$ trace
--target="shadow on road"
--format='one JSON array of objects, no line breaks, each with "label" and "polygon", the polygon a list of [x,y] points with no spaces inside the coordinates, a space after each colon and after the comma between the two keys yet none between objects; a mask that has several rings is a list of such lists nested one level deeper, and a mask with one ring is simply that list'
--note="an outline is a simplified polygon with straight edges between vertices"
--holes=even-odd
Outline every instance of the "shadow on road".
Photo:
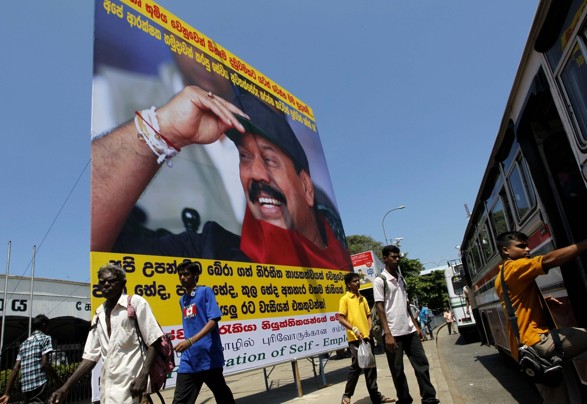
[{"label": "shadow on road", "polygon": [[522,375],[511,360],[506,361],[495,348],[481,345],[479,341],[473,341],[460,335],[459,336],[449,335],[445,328],[440,327],[437,340],[439,349],[439,357],[441,361],[444,374],[451,389],[451,394],[457,403],[481,402],[504,403],[516,402],[521,403],[538,403],[543,402],[535,386]]},{"label": "shadow on road", "polygon": [[485,368],[512,396],[516,402],[541,402],[541,398],[534,384],[525,378],[519,371],[514,361],[509,358],[503,358],[497,351],[493,354],[476,356],[475,360],[482,364]]}]

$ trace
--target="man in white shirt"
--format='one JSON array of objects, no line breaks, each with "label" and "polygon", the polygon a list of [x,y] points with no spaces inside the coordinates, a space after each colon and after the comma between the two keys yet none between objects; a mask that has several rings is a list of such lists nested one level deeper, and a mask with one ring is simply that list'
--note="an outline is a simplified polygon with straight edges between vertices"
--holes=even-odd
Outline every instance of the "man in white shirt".
[{"label": "man in white shirt", "polygon": [[[123,291],[126,283],[126,274],[118,265],[108,264],[98,271],[98,285],[103,296],[107,299],[96,311],[84,349],[82,360],[76,369],[63,386],[51,396],[50,403],[54,404],[63,403],[73,385],[92,370],[99,361],[103,360],[100,381],[100,403],[105,404],[124,404],[139,403],[148,386],[148,376],[156,354],[156,346],[160,344],[163,333],[156,320],[147,301],[139,295],[133,295],[131,300]],[[128,306],[130,302],[135,311],[136,319],[128,318]],[[137,335],[140,329],[141,338]]]},{"label": "man in white shirt", "polygon": [[[379,277],[374,279],[374,298],[378,314],[381,320],[385,345],[385,350],[389,367],[398,397],[398,404],[412,403],[413,399],[410,394],[407,379],[404,372],[403,359],[404,351],[408,357],[414,369],[419,386],[422,403],[440,403],[436,396],[436,391],[430,380],[429,364],[421,341],[424,337],[410,310],[405,281],[399,268],[399,262],[401,258],[400,249],[394,245],[390,245],[383,248],[382,253],[385,265],[385,270],[382,274],[386,281]],[[387,282],[387,288],[385,288],[384,282]]]}]

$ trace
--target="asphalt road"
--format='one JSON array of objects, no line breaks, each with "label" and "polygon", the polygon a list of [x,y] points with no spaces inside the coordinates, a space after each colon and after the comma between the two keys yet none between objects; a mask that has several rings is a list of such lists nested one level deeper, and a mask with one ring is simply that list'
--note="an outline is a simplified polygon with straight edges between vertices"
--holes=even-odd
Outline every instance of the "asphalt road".
[{"label": "asphalt road", "polygon": [[480,403],[543,403],[535,386],[523,377],[512,364],[505,361],[494,347],[481,346],[479,341],[467,343],[459,334],[449,335],[445,325],[434,331],[437,338],[437,347],[442,370],[452,395],[455,404],[476,402]]}]

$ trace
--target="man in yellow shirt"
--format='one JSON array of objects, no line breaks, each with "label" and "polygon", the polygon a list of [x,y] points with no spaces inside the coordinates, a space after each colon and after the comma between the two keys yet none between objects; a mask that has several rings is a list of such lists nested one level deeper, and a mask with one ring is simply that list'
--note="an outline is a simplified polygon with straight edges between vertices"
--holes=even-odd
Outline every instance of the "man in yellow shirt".
[{"label": "man in yellow shirt", "polygon": [[[547,274],[550,269],[568,263],[587,250],[587,240],[562,248],[550,252],[542,256],[530,257],[530,250],[528,244],[528,238],[524,233],[513,231],[500,234],[497,238],[497,246],[503,260],[504,279],[508,289],[511,302],[516,314],[520,337],[520,343],[532,347],[543,357],[548,359],[558,354],[553,335],[556,327],[547,308],[543,306],[543,298],[535,280],[538,276]],[[564,361],[569,360],[587,351],[587,332],[585,328],[568,327],[556,330],[560,340]],[[564,383],[557,387],[537,386],[545,402],[565,403],[569,401]],[[508,323],[508,331],[512,355],[517,359],[518,353],[516,337]],[[496,291],[502,302],[504,308],[501,274],[498,273],[495,283]]]},{"label": "man in yellow shirt", "polygon": [[[350,399],[353,395],[362,369],[358,366],[358,358],[357,353],[361,340],[367,340],[373,349],[373,341],[369,338],[371,325],[370,309],[366,299],[359,293],[360,281],[359,274],[350,272],[345,275],[344,280],[348,291],[341,297],[339,305],[339,321],[347,330],[347,337],[349,345],[349,350],[352,356],[352,362],[350,367],[344,394],[343,393],[341,404],[350,404]],[[372,402],[373,404],[394,402],[395,400],[384,396],[379,392],[377,384],[377,370],[374,366],[373,368],[364,369],[365,378],[367,387]]]}]

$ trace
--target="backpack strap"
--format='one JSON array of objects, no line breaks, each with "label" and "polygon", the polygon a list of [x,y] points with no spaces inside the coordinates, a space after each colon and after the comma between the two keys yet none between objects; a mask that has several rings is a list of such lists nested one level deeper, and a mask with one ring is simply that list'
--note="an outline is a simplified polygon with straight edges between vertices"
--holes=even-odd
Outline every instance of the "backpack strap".
[{"label": "backpack strap", "polygon": [[517,322],[517,317],[510,300],[509,295],[509,291],[505,280],[504,273],[504,266],[502,263],[500,274],[501,278],[502,290],[503,299],[506,307],[511,327],[515,335],[518,342],[518,345],[522,345],[520,339],[519,328]]},{"label": "backpack strap", "polygon": [[127,298],[127,314],[129,319],[136,319],[136,312],[133,306],[131,301],[132,299],[132,295],[128,295]]},{"label": "backpack strap", "polygon": [[388,286],[387,284],[387,280],[385,276],[381,273],[380,273],[376,276],[381,279],[382,279],[384,287],[384,301],[386,296]]},{"label": "backpack strap", "polygon": [[134,320],[135,330],[136,328],[138,339],[139,337],[139,343],[146,348],[148,348],[144,340],[139,327],[137,319],[136,314],[135,308],[133,307],[131,302],[132,298],[133,295],[128,295],[127,298],[127,315],[130,320]]}]

